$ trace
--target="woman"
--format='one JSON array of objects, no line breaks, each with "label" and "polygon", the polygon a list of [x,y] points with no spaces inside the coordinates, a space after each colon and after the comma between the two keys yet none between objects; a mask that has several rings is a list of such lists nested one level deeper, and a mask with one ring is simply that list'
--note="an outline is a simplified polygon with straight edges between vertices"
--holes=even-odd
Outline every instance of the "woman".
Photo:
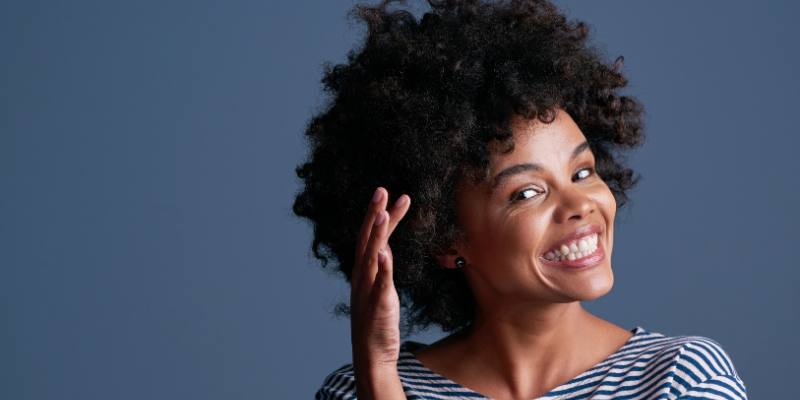
[{"label": "woman", "polygon": [[[351,285],[351,306],[340,305],[339,311],[351,317],[353,362],[330,373],[316,393],[318,399],[488,398],[505,399],[641,398],[645,399],[746,398],[746,389],[729,356],[715,340],[699,336],[666,336],[637,326],[629,330],[590,314],[580,304],[607,294],[614,284],[611,262],[615,215],[637,180],[621,160],[620,152],[643,143],[642,107],[634,98],[618,93],[627,83],[621,72],[622,57],[609,64],[587,41],[587,26],[567,19],[548,1],[525,0],[496,3],[428,0],[432,9],[418,21],[409,11],[387,9],[390,0],[373,7],[357,5],[354,13],[369,25],[365,46],[349,55],[347,63],[327,68],[323,84],[333,96],[330,106],[311,121],[306,132],[312,147],[310,159],[296,170],[306,184],[295,200],[294,212],[314,222],[314,254],[326,265],[332,258]],[[435,324],[450,335],[430,345],[400,340],[401,307],[405,334]]]}]

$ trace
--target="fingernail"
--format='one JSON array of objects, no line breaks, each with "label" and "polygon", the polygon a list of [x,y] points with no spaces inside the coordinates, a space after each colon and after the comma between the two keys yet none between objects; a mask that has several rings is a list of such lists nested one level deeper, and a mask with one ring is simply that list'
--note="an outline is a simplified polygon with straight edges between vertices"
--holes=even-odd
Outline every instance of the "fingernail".
[{"label": "fingernail", "polygon": [[383,249],[380,249],[378,253],[379,261],[379,262],[384,263],[386,260],[387,255],[386,254]]},{"label": "fingernail", "polygon": [[375,190],[375,192],[372,199],[372,202],[375,203],[379,202],[382,196],[382,194],[379,188]]},{"label": "fingernail", "polygon": [[386,213],[385,211],[381,211],[377,217],[375,222],[375,226],[379,226],[380,225],[385,221],[386,217]]},{"label": "fingernail", "polygon": [[404,196],[402,196],[396,201],[395,205],[397,206],[400,206],[405,205],[408,200],[408,197]]}]

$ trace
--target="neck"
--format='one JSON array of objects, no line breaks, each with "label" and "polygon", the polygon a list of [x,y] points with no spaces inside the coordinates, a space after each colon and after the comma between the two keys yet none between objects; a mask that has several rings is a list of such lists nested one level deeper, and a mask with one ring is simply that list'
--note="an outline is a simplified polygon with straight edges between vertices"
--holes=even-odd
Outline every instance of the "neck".
[{"label": "neck", "polygon": [[541,394],[584,371],[596,359],[597,339],[602,321],[584,310],[579,301],[568,303],[555,303],[534,307],[529,304],[522,304],[517,307],[499,307],[489,312],[479,309],[475,321],[465,336],[470,349],[474,349],[474,367],[493,375],[486,380],[496,382],[514,398],[529,398],[532,393]]}]

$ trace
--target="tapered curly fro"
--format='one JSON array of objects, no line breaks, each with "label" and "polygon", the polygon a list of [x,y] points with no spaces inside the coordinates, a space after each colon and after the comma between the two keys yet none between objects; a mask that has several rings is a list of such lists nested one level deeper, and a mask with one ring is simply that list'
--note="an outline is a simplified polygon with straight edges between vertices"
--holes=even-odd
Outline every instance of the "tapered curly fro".
[{"label": "tapered curly fro", "polygon": [[[463,271],[439,266],[434,255],[443,253],[458,239],[464,237],[456,216],[456,187],[462,177],[477,182],[488,178],[490,151],[511,152],[514,147],[510,121],[516,115],[551,123],[558,108],[565,110],[583,131],[597,162],[596,171],[613,192],[618,209],[627,203],[627,192],[640,180],[624,162],[624,151],[643,144],[643,108],[637,99],[619,93],[628,83],[621,72],[623,57],[609,63],[598,48],[588,43],[589,28],[584,22],[567,19],[551,2],[543,0],[516,0],[489,3],[477,0],[427,0],[430,8],[419,20],[408,10],[388,6],[406,1],[386,0],[376,5],[356,4],[349,15],[368,25],[364,42],[349,52],[345,64],[324,64],[323,89],[330,97],[323,110],[309,120],[305,132],[309,145],[308,159],[295,169],[304,186],[294,199],[293,212],[313,223],[313,253],[325,269],[334,261],[334,268],[350,282],[358,232],[376,186],[387,188],[391,205],[403,192],[411,197],[411,207],[388,241],[394,257],[394,279],[402,307],[401,334],[407,336],[436,324],[446,333],[469,327],[475,315],[475,301]],[[350,316],[349,304],[339,302],[333,313]]]}]

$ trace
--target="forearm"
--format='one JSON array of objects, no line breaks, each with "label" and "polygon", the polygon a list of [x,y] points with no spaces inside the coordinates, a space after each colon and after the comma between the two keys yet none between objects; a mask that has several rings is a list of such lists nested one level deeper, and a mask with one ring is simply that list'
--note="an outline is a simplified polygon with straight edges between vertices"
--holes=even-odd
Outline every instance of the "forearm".
[{"label": "forearm", "polygon": [[367,400],[405,400],[406,398],[396,367],[390,368],[374,368],[356,369],[355,374],[357,393],[357,398]]}]

